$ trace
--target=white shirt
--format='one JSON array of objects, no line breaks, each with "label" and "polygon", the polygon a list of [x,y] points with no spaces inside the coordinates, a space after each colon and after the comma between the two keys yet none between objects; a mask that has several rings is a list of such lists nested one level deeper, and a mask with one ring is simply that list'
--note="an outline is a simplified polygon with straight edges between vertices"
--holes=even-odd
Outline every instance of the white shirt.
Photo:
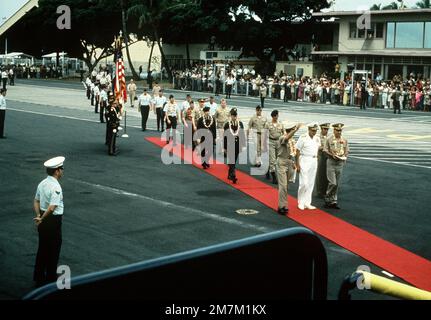
[{"label": "white shirt", "polygon": [[169,101],[165,106],[163,110],[166,114],[167,116],[176,117],[178,112],[180,111],[178,106],[175,101],[172,105]]},{"label": "white shirt", "polygon": [[139,97],[139,105],[142,106],[149,106],[151,102],[151,96],[148,94],[141,94]]},{"label": "white shirt", "polygon": [[183,111],[189,108],[190,107],[190,103],[186,100],[182,103],[181,107],[181,111]]},{"label": "white shirt", "polygon": [[153,102],[156,108],[162,108],[167,101],[166,97],[164,96],[156,96],[153,100]]},{"label": "white shirt", "polygon": [[101,102],[102,101],[108,101],[108,96],[106,91],[105,90],[101,90],[100,95]]},{"label": "white shirt", "polygon": [[8,78],[8,75],[6,71],[2,71],[1,76],[3,78]]},{"label": "white shirt", "polygon": [[46,211],[50,205],[55,205],[57,206],[52,215],[62,215],[64,210],[63,197],[62,189],[58,181],[53,176],[49,176],[45,179],[38,185],[35,197],[40,203],[40,208],[42,211]]},{"label": "white shirt", "polygon": [[318,151],[321,143],[320,142],[320,137],[317,136],[317,133],[312,139],[308,133],[301,135],[296,144],[296,148],[300,151],[300,156],[313,157],[317,157]]},{"label": "white shirt", "polygon": [[229,85],[233,85],[235,81],[233,78],[229,78],[226,80],[226,84]]},{"label": "white shirt", "polygon": [[0,110],[6,110],[6,100],[4,96],[2,95],[0,95]]},{"label": "white shirt", "polygon": [[93,93],[94,91],[94,95],[99,95],[100,94],[100,90],[98,86],[94,86]]},{"label": "white shirt", "polygon": [[211,104],[212,103],[208,102],[207,101],[206,106],[210,107],[210,115],[213,116],[215,115],[217,108],[218,107],[216,103],[215,102]]}]

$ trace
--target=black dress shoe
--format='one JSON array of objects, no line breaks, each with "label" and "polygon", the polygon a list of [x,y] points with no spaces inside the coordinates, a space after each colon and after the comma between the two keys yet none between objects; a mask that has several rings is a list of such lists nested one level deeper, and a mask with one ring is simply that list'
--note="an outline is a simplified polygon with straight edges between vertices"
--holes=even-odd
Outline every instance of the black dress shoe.
[{"label": "black dress shoe", "polygon": [[337,203],[334,203],[332,207],[332,208],[337,209],[341,209],[338,205]]},{"label": "black dress shoe", "polygon": [[279,208],[277,211],[278,214],[282,215],[286,215],[288,213],[288,209],[284,207],[283,208]]},{"label": "black dress shoe", "polygon": [[236,184],[238,180],[236,177],[233,177],[232,181],[234,185],[235,184]]}]

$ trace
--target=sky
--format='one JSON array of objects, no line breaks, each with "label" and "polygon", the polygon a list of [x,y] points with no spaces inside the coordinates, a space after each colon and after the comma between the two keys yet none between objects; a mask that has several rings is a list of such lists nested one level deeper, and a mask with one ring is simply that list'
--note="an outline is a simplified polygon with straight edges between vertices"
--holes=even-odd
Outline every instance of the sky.
[{"label": "sky", "polygon": [[26,0],[0,0],[0,25],[4,23],[4,17],[8,18],[11,16],[28,1]]},{"label": "sky", "polygon": [[[335,0],[334,10],[343,10],[347,11],[356,10],[363,10],[375,4],[383,3],[381,4],[385,5],[397,0],[394,0],[341,0]],[[26,0],[0,0],[0,26],[4,21],[4,17],[8,18],[12,15],[23,5],[28,1]],[[413,5],[420,0],[404,0],[404,3],[409,7],[415,6]]]}]

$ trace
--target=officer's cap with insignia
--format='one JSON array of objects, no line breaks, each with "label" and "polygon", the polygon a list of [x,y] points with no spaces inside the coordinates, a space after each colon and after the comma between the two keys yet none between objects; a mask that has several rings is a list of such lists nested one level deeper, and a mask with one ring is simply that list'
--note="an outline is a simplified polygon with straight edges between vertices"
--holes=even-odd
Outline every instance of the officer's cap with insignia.
[{"label": "officer's cap with insignia", "polygon": [[295,128],[296,127],[296,123],[284,123],[284,127],[286,131],[289,131]]},{"label": "officer's cap with insignia", "polygon": [[57,156],[59,157],[52,158],[48,160],[44,163],[44,167],[51,169],[55,169],[63,167],[65,159],[65,157],[61,156]]},{"label": "officer's cap with insignia", "polygon": [[324,123],[320,125],[321,129],[329,129],[330,127],[330,123]]},{"label": "officer's cap with insignia", "polygon": [[308,124],[307,123],[307,127],[310,129],[318,129],[318,125],[319,126],[317,122],[312,122]]},{"label": "officer's cap with insignia", "polygon": [[337,124],[333,124],[332,126],[334,129],[335,130],[339,130],[341,131],[344,126],[344,124],[340,123],[335,123]]},{"label": "officer's cap with insignia", "polygon": [[197,101],[201,103],[206,101],[206,99],[202,98],[201,98]]},{"label": "officer's cap with insignia", "polygon": [[236,108],[232,108],[230,111],[230,114],[234,116],[237,116],[237,109]]}]

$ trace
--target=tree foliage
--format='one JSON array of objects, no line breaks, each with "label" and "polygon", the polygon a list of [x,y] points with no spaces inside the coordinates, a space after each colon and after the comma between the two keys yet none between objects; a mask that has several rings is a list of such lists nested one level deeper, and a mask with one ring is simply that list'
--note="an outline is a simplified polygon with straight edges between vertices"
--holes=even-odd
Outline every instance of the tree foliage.
[{"label": "tree foliage", "polygon": [[[134,34],[140,39],[146,39],[150,42],[154,41],[159,45],[162,55],[162,60],[166,60],[161,43],[177,44],[208,43],[211,38],[215,38],[217,46],[226,49],[242,50],[244,55],[253,55],[262,60],[270,60],[271,56],[281,48],[293,48],[295,44],[309,38],[310,27],[298,28],[300,24],[310,22],[312,13],[331,6],[332,0],[160,0],[130,0],[126,1],[108,0],[40,0],[38,8],[27,14],[13,31],[15,37],[22,40],[20,44],[23,51],[38,55],[54,51],[66,51],[72,56],[83,58],[91,68],[91,63],[110,53],[113,38],[121,29],[126,30],[121,21],[127,22],[127,33]],[[72,12],[72,30],[59,30],[56,26],[58,15],[55,10],[61,5],[68,5]],[[95,48],[104,48],[102,54],[95,57]],[[121,6],[126,13],[126,19],[122,20]],[[28,38],[34,40],[29,43]]]},{"label": "tree foliage", "polygon": [[431,7],[431,1],[429,0],[421,0],[421,1],[416,3],[416,5],[418,8],[425,9],[430,9]]},{"label": "tree foliage", "polygon": [[[9,31],[15,40],[15,46],[28,53],[38,56],[52,52],[66,51],[70,56],[78,57],[84,60],[91,70],[94,66],[94,60],[98,61],[112,53],[111,45],[115,36],[121,29],[121,10],[116,2],[112,0],[39,0],[39,7],[30,12],[15,26]],[[56,13],[60,5],[66,5],[70,7],[71,11],[71,30],[65,29],[61,30],[57,28],[57,20],[61,15]],[[103,49],[100,54],[96,54],[97,47]]]}]

